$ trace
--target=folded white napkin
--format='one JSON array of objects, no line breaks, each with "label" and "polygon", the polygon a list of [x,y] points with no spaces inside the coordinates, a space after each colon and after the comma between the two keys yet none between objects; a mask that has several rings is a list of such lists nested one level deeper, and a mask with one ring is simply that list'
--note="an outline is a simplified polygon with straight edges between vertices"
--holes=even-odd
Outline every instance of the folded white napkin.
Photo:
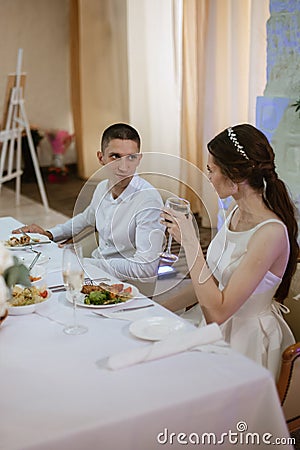
[{"label": "folded white napkin", "polygon": [[146,361],[162,358],[188,350],[196,346],[208,344],[215,342],[223,338],[219,326],[215,323],[213,323],[201,328],[198,328],[189,332],[178,332],[171,335],[163,340],[150,345],[135,349],[125,352],[110,356],[108,360],[107,367],[113,370],[122,368]]}]

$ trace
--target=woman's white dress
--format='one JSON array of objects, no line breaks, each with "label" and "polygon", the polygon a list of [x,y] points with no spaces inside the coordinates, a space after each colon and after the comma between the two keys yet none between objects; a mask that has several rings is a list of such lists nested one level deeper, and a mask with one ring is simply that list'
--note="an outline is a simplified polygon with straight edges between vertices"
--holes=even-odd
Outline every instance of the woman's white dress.
[{"label": "woman's white dress", "polygon": [[[252,294],[236,313],[235,313],[220,326],[225,340],[236,350],[256,361],[270,370],[276,378],[280,367],[281,355],[284,349],[295,342],[293,335],[281,313],[282,306],[272,299],[282,279],[268,271],[263,279]],[[207,263],[219,284],[219,289],[222,291],[247,251],[248,243],[255,232],[267,223],[276,222],[283,225],[287,234],[286,226],[281,221],[274,219],[266,220],[250,230],[239,232],[232,231],[228,228],[235,209],[230,214],[222,227],[209,246],[207,254]],[[191,319],[197,315],[201,318],[201,310],[198,305],[182,315],[187,319]],[[270,245],[276,245],[273,241]],[[204,324],[202,319],[200,326]]]}]

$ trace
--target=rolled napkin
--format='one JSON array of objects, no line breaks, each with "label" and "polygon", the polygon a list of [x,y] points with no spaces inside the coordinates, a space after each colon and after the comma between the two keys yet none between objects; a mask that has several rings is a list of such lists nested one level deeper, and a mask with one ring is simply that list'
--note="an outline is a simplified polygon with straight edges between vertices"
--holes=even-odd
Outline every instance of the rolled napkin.
[{"label": "rolled napkin", "polygon": [[110,356],[108,360],[107,366],[109,369],[116,370],[143,362],[157,359],[169,356],[186,351],[200,345],[210,344],[222,339],[222,334],[220,328],[215,322],[204,327],[198,328],[189,332],[178,332],[171,335],[163,340],[150,345],[128,351]]}]

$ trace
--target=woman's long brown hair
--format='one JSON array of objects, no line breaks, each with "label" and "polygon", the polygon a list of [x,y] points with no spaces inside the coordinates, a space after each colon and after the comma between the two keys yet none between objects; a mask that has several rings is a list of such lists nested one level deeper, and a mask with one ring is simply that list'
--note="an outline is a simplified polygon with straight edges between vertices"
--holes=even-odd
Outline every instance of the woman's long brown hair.
[{"label": "woman's long brown hair", "polygon": [[275,294],[274,298],[282,303],[288,294],[292,278],[296,270],[299,253],[299,246],[297,241],[298,231],[298,226],[296,218],[296,208],[292,201],[285,184],[278,176],[276,172],[274,160],[275,156],[272,148],[265,135],[253,126],[249,124],[243,124],[232,127],[238,141],[247,155],[248,159],[242,154],[238,152],[235,146],[228,136],[227,129],[222,132],[209,142],[207,146],[210,153],[213,155],[215,164],[219,166],[223,174],[235,182],[247,180],[250,186],[257,191],[262,192],[264,201],[268,208],[272,210],[282,221],[286,225],[290,244],[290,252],[287,266],[281,282]]}]

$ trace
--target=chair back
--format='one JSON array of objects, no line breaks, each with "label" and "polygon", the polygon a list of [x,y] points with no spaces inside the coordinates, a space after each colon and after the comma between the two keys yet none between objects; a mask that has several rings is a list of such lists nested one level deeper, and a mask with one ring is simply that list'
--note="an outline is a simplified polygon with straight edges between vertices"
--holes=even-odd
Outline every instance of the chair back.
[{"label": "chair back", "polygon": [[300,342],[298,342],[290,346],[283,352],[282,359],[282,364],[277,384],[277,388],[285,417],[290,433],[300,428],[300,354]]}]

